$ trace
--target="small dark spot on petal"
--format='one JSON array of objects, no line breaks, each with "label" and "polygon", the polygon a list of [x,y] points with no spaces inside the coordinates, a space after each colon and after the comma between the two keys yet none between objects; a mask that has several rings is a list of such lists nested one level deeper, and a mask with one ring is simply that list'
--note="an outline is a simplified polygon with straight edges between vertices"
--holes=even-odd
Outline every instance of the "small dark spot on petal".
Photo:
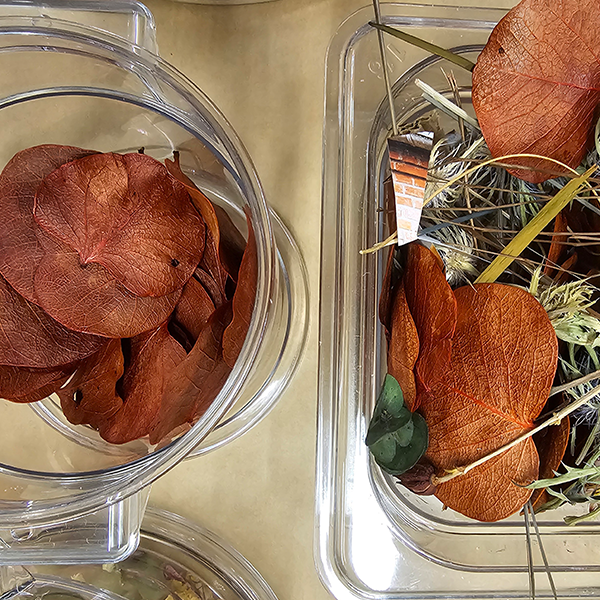
[{"label": "small dark spot on petal", "polygon": [[171,261],[171,266],[176,267],[181,263],[176,259],[174,257]]},{"label": "small dark spot on petal", "polygon": [[82,390],[78,389],[75,391],[74,400],[75,404],[78,405],[80,404],[83,398],[83,394]]},{"label": "small dark spot on petal", "polygon": [[505,54],[505,51],[503,47],[499,47],[498,52],[498,54],[503,55]]}]

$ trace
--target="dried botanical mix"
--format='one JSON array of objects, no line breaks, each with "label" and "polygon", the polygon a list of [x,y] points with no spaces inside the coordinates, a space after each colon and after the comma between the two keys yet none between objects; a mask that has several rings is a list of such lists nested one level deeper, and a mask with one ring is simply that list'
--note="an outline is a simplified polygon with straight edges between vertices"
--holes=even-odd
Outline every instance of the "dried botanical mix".
[{"label": "dried botanical mix", "polygon": [[[412,192],[421,194],[411,205],[420,211],[418,231],[407,241],[407,224],[395,221],[406,213],[406,180],[424,160],[423,146],[411,152],[404,133],[401,160],[390,150],[389,178],[384,185],[384,214],[390,238],[363,252],[382,251],[390,245],[378,312],[386,333],[387,374],[370,423],[366,441],[377,463],[415,494],[435,494],[445,506],[474,519],[493,522],[519,512],[528,504],[539,512],[567,504],[587,504],[588,511],[565,519],[571,524],[600,515],[600,360],[596,350],[600,345],[599,282],[600,272],[600,120],[599,4],[585,0],[523,0],[498,23],[475,63],[394,28],[372,24],[390,34],[434,53],[471,72],[474,118],[464,111],[453,74],[447,74],[448,88],[437,90],[416,80],[433,112],[442,111],[454,119],[454,127],[443,131],[416,122],[413,135],[432,135],[426,184],[422,180],[422,167]],[[391,208],[399,195],[402,212]],[[393,135],[387,148],[398,148]]]}]

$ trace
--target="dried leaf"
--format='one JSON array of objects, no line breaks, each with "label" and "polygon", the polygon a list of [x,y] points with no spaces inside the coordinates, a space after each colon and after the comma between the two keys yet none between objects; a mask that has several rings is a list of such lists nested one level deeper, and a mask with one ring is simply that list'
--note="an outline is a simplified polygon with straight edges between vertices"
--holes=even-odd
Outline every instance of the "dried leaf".
[{"label": "dried leaf", "polygon": [[[431,392],[423,396],[421,407],[429,428],[430,440],[427,456],[436,467],[439,473],[469,464],[510,442],[533,427],[533,421],[540,413],[548,398],[555,374],[558,354],[557,338],[546,312],[533,296],[518,287],[496,284],[464,286],[455,291],[458,309],[458,315],[449,369]],[[533,440],[527,439],[508,451],[461,476],[439,486],[436,495],[444,504],[469,517],[484,521],[496,521],[517,512],[528,499],[531,491],[521,487],[536,479],[539,471],[539,459]]]},{"label": "dried leaf", "polygon": [[220,295],[225,299],[226,291],[227,273],[222,266],[220,256],[221,235],[218,218],[213,204],[195,185],[192,180],[182,172],[179,162],[179,155],[176,151],[174,155],[174,161],[166,160],[165,165],[171,175],[184,184],[194,205],[202,215],[206,224],[205,245],[204,253],[199,267],[209,274],[218,287]]},{"label": "dried leaf", "polygon": [[257,248],[250,216],[247,213],[248,233],[248,239],[240,267],[239,277],[232,303],[233,311],[233,320],[223,334],[223,356],[226,363],[233,368],[246,338],[248,332],[256,298],[258,270]]},{"label": "dried leaf", "polygon": [[40,369],[5,366],[0,366],[0,398],[18,403],[29,403],[41,400],[58,390],[68,380],[76,366],[66,366],[53,369]]},{"label": "dried leaf", "polygon": [[246,240],[239,230],[235,225],[227,212],[220,206],[214,204],[215,213],[219,222],[220,236],[219,254],[222,266],[228,274],[232,281],[237,282],[238,275],[246,244]]},{"label": "dried leaf", "polygon": [[181,425],[192,422],[204,413],[218,394],[230,373],[230,368],[223,359],[222,350],[222,342],[223,334],[232,317],[231,304],[226,304],[216,310],[210,317],[206,326],[202,331],[190,353],[173,371],[172,376],[167,382],[159,412],[151,428],[150,435],[150,443],[158,443]]},{"label": "dried leaf", "polygon": [[564,283],[570,278],[570,273],[578,262],[579,258],[578,252],[574,251],[560,266],[560,269],[554,279],[554,285],[559,285]]},{"label": "dried leaf", "polygon": [[116,385],[124,371],[124,359],[119,339],[107,341],[100,351],[82,363],[67,386],[58,392],[63,412],[68,420],[74,424],[88,424],[95,428],[99,427],[104,421],[119,410],[123,403],[116,390]]},{"label": "dried leaf", "polygon": [[[166,167],[172,176],[176,178],[185,185],[195,206],[201,213],[209,230],[216,249],[218,249],[219,265],[236,282],[237,276],[245,245],[245,240],[225,210],[213,203],[201,192],[190,178],[185,175],[181,169],[178,152],[174,152],[174,160],[165,160]],[[221,282],[221,277],[214,277],[217,281]]]},{"label": "dried leaf", "polygon": [[16,154],[5,167],[0,176],[0,245],[0,272],[12,286],[29,301],[36,302],[34,287],[35,272],[44,254],[36,235],[37,228],[33,215],[35,193],[45,177],[65,163],[94,153],[94,152],[68,146],[50,145],[42,145],[26,149]]},{"label": "dried leaf", "polygon": [[417,394],[414,369],[419,353],[419,339],[415,325],[407,303],[403,282],[396,292],[392,311],[391,332],[388,347],[388,356],[387,361],[388,371],[399,383],[404,396],[404,401],[410,412],[415,410]]},{"label": "dried leaf", "polygon": [[217,287],[219,296],[222,300],[220,304],[226,301],[227,297],[226,289],[227,279],[228,275],[221,265],[218,249],[218,241],[213,236],[212,232],[207,228],[206,235],[206,242],[204,254],[198,268],[206,272],[211,278],[214,283]]},{"label": "dried leaf", "polygon": [[69,364],[87,357],[97,351],[104,342],[103,338],[78,333],[67,329],[53,319],[40,308],[28,301],[16,292],[4,279],[0,276],[0,358],[0,365],[40,368],[50,368]]},{"label": "dried leaf", "polygon": [[[520,153],[532,153],[556,159],[574,168],[578,166],[593,140],[596,111],[600,97],[600,4],[595,0],[522,0],[496,26],[478,59],[473,74],[473,105],[488,147],[494,157]],[[548,172],[513,169],[512,173],[530,182],[538,183],[552,177]],[[535,159],[520,159],[514,163],[537,169],[549,169],[549,163]]]},{"label": "dried leaf", "polygon": [[[567,448],[571,431],[569,417],[567,416],[556,426],[549,427],[541,431],[533,437],[540,459],[540,463],[538,479],[547,479],[553,477],[555,472],[558,470]],[[534,490],[530,500],[534,510],[550,499],[548,493],[543,489]]]},{"label": "dried leaf", "polygon": [[133,337],[143,332],[155,328],[167,319],[175,307],[182,293],[181,289],[161,297],[140,297],[131,293],[100,265],[93,262],[82,266],[78,253],[42,232],[37,233],[45,253],[35,274],[35,290],[38,304],[52,317],[67,327],[74,330],[109,337]]},{"label": "dried leaf", "polygon": [[[450,361],[453,337],[456,324],[456,300],[438,261],[436,254],[418,243],[411,243],[408,250],[408,259],[404,279],[406,299],[416,327],[420,348],[415,371],[417,382],[426,391],[431,390],[440,378],[444,378],[444,373]],[[413,410],[418,409],[420,401],[418,397],[413,406]]]},{"label": "dried leaf", "polygon": [[202,256],[204,248],[204,222],[191,203],[186,187],[170,176],[163,165],[147,155],[136,153],[124,155],[106,153],[91,155],[63,165],[45,177],[36,194],[34,212],[36,222],[47,232],[78,252],[82,265],[98,263],[130,291],[139,296],[163,296],[181,288],[193,273]]},{"label": "dried leaf", "polygon": [[215,310],[215,306],[210,296],[202,284],[193,276],[187,283],[183,290],[181,297],[173,313],[173,318],[184,330],[188,335],[194,343],[206,325],[209,318]]},{"label": "dried leaf", "polygon": [[185,350],[168,332],[165,324],[153,331],[145,333],[131,340],[131,359],[126,368],[123,378],[118,387],[123,403],[121,408],[108,419],[103,419],[99,427],[100,435],[109,443],[122,444],[148,435],[150,427],[159,411],[163,394],[167,380],[186,356]]},{"label": "dried leaf", "polygon": [[221,288],[221,287],[213,278],[210,273],[209,273],[199,266],[195,272],[194,276],[198,279],[206,290],[210,297],[215,307],[218,308],[227,302],[227,298],[225,293]]}]

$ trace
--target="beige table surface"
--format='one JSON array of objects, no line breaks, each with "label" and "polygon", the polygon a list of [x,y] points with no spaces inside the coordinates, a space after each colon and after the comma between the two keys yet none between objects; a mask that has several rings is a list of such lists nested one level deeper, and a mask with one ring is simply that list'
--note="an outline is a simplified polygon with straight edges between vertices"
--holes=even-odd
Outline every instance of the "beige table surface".
[{"label": "beige table surface", "polygon": [[[291,385],[273,412],[260,424],[242,438],[205,457],[183,463],[154,484],[150,502],[201,523],[230,541],[263,575],[281,600],[325,599],[330,597],[318,578],[313,561],[314,465],[316,438],[316,387],[317,375],[321,152],[325,52],[329,41],[342,20],[369,0],[280,0],[271,3],[242,6],[207,6],[177,3],[170,0],[144,0],[156,17],[160,54],[198,84],[221,109],[245,143],[257,167],[269,201],[287,223],[301,246],[310,276],[311,300],[311,324],[306,355]],[[515,3],[507,0],[493,4],[507,6]],[[459,4],[438,0],[439,4]]]}]

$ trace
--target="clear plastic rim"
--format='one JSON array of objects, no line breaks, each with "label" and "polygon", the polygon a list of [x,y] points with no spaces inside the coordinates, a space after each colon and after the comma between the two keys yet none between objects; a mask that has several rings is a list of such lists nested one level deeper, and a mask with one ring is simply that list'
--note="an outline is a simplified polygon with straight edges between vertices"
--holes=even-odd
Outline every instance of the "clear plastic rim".
[{"label": "clear plastic rim", "polygon": [[[159,556],[168,560],[171,548],[184,554],[200,566],[213,572],[223,584],[241,600],[277,600],[277,596],[261,575],[248,560],[227,542],[209,530],[176,514],[149,506],[142,524],[140,539],[140,549],[144,552],[144,541],[160,544]],[[59,593],[86,600],[125,600],[123,596],[80,581],[36,572],[30,573],[25,572],[21,575],[25,581],[20,581],[15,589],[1,597],[7,598],[23,594],[38,597]]]},{"label": "clear plastic rim", "polygon": [[[271,220],[276,242],[279,267],[281,271],[280,284],[283,288],[285,309],[287,316],[286,332],[278,358],[269,376],[260,388],[246,404],[230,417],[225,419],[216,426],[187,458],[194,458],[212,451],[240,437],[264,419],[273,409],[292,379],[304,355],[309,325],[310,297],[306,265],[299,248],[291,233],[275,211],[270,209]],[[254,413],[238,428],[237,421],[251,405]]]},{"label": "clear plastic rim", "polygon": [[[52,38],[57,45],[62,40],[83,44],[97,58],[95,50],[110,54],[113,63],[119,59],[140,76],[169,85],[197,111],[188,117],[199,116],[213,128],[234,162],[240,169],[240,180],[246,192],[254,226],[259,253],[257,298],[249,332],[239,358],[222,390],[205,414],[190,431],[165,448],[130,463],[101,471],[72,474],[35,472],[0,464],[0,472],[27,480],[54,480],[84,487],[102,482],[102,489],[91,489],[65,502],[44,500],[18,502],[4,502],[0,514],[0,527],[24,521],[33,526],[49,522],[68,521],[122,500],[148,485],[184,458],[210,432],[231,406],[251,368],[259,348],[270,313],[270,297],[276,284],[274,241],[263,191],[253,164],[245,148],[223,115],[201,90],[173,67],[155,55],[119,37],[85,26],[63,21],[44,19],[44,26],[32,25],[32,19],[12,17],[0,22],[0,44],[4,35],[27,34],[24,38],[28,45],[11,46],[0,51],[47,49],[48,42],[35,46],[36,37]],[[155,100],[162,103],[166,112],[179,113],[162,98],[155,95]],[[59,45],[53,47],[68,53],[71,49]],[[206,141],[196,128],[194,133]]]},{"label": "clear plastic rim", "polygon": [[149,506],[143,522],[141,532],[142,540],[150,537],[168,544],[174,544],[188,553],[207,563],[239,593],[242,600],[277,600],[277,597],[266,581],[248,560],[227,542],[212,532],[176,514]]}]

